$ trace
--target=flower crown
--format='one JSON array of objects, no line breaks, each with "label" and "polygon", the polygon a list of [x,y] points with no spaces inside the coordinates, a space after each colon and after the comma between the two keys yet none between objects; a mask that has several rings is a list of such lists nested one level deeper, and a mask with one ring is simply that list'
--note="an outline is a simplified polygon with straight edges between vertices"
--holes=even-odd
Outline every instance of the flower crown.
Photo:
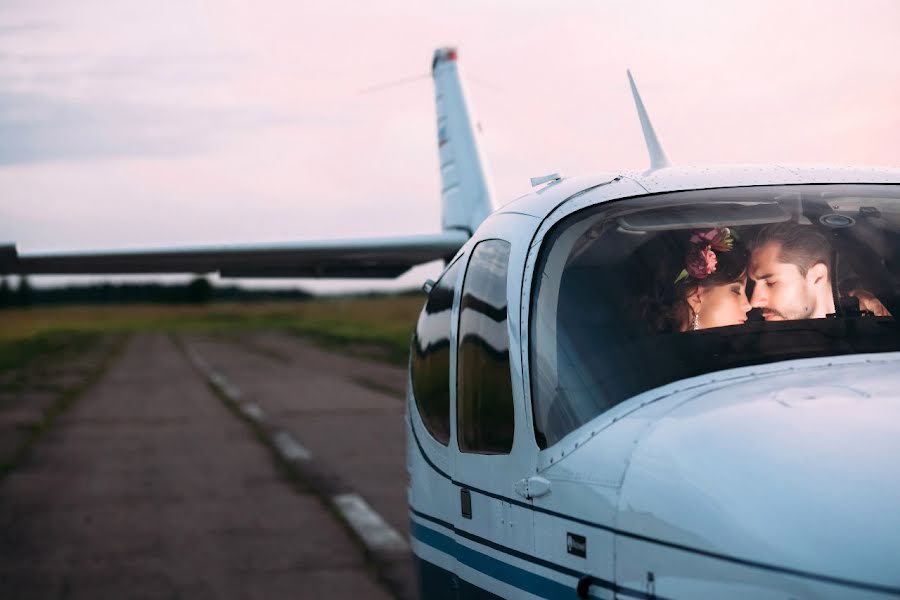
[{"label": "flower crown", "polygon": [[685,267],[679,274],[674,283],[691,278],[698,280],[703,280],[716,271],[717,263],[717,257],[715,251],[726,252],[733,250],[734,238],[731,230],[726,227],[706,230],[693,230],[685,258]]}]

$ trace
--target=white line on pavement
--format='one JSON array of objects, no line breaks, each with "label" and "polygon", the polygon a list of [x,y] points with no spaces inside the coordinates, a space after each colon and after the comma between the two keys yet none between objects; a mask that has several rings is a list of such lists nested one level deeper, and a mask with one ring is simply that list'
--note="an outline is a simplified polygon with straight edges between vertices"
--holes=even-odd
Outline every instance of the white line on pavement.
[{"label": "white line on pavement", "polygon": [[278,431],[272,438],[273,442],[281,456],[288,461],[307,460],[311,459],[311,454],[306,448],[301,445],[286,431]]},{"label": "white line on pavement", "polygon": [[332,500],[337,508],[357,534],[370,549],[395,552],[404,552],[408,550],[408,544],[398,532],[385,522],[383,518],[369,506],[362,497],[354,493],[335,495]]},{"label": "white line on pavement", "polygon": [[261,424],[265,419],[265,415],[260,406],[252,402],[247,402],[239,404],[239,409],[244,415]]},{"label": "white line on pavement", "polygon": [[229,398],[232,402],[237,402],[241,399],[241,394],[240,389],[226,381],[220,385],[219,388],[225,396]]},{"label": "white line on pavement", "polygon": [[[331,500],[344,519],[361,539],[370,551],[396,553],[409,552],[409,546],[405,539],[376,512],[368,504],[361,496],[355,493],[346,493],[333,496]],[[259,405],[253,402],[240,402],[241,392],[221,374],[215,371],[207,361],[191,348],[188,355],[192,361],[215,387],[235,404],[242,413],[258,423],[263,423],[265,414]],[[298,442],[286,431],[280,430],[273,433],[267,428],[271,440],[282,459],[291,462],[311,460],[312,454]]]},{"label": "white line on pavement", "polygon": [[196,367],[200,368],[202,371],[207,372],[209,369],[209,364],[205,360],[205,359],[191,349],[190,356],[192,360]]},{"label": "white line on pavement", "polygon": [[241,392],[239,388],[231,383],[221,374],[210,369],[206,369],[205,372],[209,380],[227,397],[234,402],[238,402],[241,397]]},{"label": "white line on pavement", "polygon": [[[203,373],[212,384],[232,402],[238,403],[242,395],[240,389],[236,386],[232,384],[221,374],[212,369],[208,362],[198,353],[192,349],[188,349],[188,353],[191,360]],[[249,417],[257,421],[262,421],[264,416],[262,410],[254,403],[247,403],[240,406],[240,410]]]}]

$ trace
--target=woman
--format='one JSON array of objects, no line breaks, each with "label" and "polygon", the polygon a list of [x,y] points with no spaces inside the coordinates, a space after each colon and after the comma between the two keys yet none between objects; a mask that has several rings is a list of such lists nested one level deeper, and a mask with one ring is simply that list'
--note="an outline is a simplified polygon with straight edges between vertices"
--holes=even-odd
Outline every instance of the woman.
[{"label": "woman", "polygon": [[682,332],[744,323],[751,308],[746,292],[747,272],[749,253],[727,227],[705,230],[694,230],[686,240],[684,235],[665,236],[653,241],[642,255],[646,257],[644,268],[655,273],[649,291],[639,295],[635,304],[638,316],[654,333]]}]

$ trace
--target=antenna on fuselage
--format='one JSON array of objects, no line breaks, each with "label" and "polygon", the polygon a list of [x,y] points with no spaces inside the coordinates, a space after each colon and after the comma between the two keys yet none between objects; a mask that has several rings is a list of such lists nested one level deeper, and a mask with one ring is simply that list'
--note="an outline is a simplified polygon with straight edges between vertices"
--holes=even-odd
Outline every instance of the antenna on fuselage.
[{"label": "antenna on fuselage", "polygon": [[494,209],[492,188],[485,159],[478,143],[482,128],[472,114],[457,63],[457,49],[450,47],[435,49],[432,66],[435,89],[437,116],[437,141],[440,164],[442,200],[442,226],[443,230],[462,229],[471,234]]},{"label": "antenna on fuselage", "polygon": [[645,141],[651,161],[650,170],[654,170],[664,168],[670,166],[669,160],[659,141],[642,100],[638,91],[630,70],[627,70],[627,75],[640,121]]}]

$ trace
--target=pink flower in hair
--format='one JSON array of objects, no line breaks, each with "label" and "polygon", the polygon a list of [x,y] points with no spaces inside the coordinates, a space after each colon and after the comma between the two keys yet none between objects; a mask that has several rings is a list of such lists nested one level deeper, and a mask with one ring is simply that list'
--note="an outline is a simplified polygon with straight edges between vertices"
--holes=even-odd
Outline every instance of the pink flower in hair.
[{"label": "pink flower in hair", "polygon": [[703,247],[696,245],[691,245],[686,257],[685,268],[689,276],[699,280],[704,279],[716,271],[717,263],[717,257],[711,246],[707,245]]},{"label": "pink flower in hair", "polygon": [[730,228],[714,228],[707,230],[694,230],[689,240],[689,245],[685,259],[685,267],[676,278],[675,283],[691,278],[698,280],[704,279],[716,271],[717,263],[717,257],[715,251],[730,251],[733,247],[734,240]]}]

